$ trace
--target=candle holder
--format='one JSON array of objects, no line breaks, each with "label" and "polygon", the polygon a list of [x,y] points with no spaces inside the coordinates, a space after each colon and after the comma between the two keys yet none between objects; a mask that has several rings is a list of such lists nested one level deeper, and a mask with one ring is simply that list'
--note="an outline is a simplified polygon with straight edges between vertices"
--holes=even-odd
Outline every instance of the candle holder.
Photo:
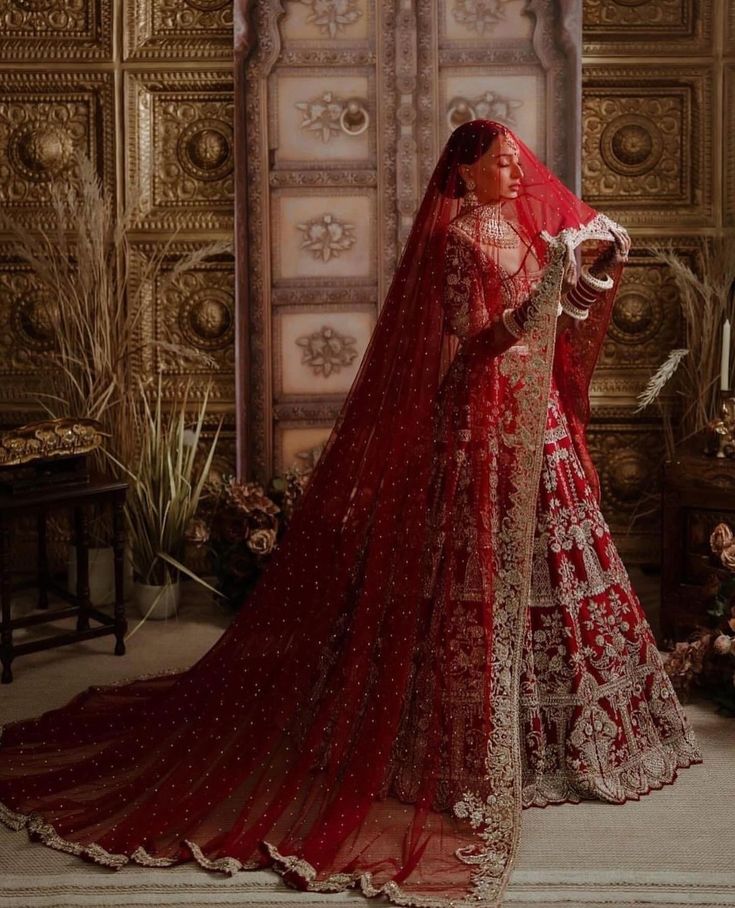
[{"label": "candle holder", "polygon": [[724,390],[720,389],[718,393],[718,417],[708,423],[707,443],[704,452],[719,458],[735,458],[735,392],[731,389]]}]

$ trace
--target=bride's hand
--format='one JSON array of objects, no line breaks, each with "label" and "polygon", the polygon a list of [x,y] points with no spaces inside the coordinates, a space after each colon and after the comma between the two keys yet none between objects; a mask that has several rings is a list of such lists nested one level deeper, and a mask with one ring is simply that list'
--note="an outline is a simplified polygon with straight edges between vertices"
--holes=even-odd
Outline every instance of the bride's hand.
[{"label": "bride's hand", "polygon": [[631,245],[631,240],[629,235],[626,230],[619,225],[609,228],[613,240],[602,253],[598,256],[593,264],[591,269],[593,273],[601,273],[612,264],[624,263],[627,260]]},{"label": "bride's hand", "polygon": [[565,247],[562,287],[562,294],[567,293],[572,287],[576,285],[578,278],[578,267],[575,252],[568,246]]}]

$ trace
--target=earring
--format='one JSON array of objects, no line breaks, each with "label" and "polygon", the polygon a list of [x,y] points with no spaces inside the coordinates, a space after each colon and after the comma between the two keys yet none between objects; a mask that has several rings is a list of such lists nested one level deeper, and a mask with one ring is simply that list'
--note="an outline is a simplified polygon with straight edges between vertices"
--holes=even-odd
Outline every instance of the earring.
[{"label": "earring", "polygon": [[479,203],[478,197],[475,191],[476,185],[475,181],[470,178],[464,180],[467,191],[462,198],[462,203],[461,207],[465,209],[477,206]]}]

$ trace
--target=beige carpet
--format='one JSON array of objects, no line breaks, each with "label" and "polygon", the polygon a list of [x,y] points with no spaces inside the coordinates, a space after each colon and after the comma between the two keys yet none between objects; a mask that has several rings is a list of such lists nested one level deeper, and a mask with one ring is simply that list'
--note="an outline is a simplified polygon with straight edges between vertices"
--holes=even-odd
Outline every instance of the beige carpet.
[{"label": "beige carpet", "polygon": [[[735,720],[717,716],[707,701],[695,701],[685,707],[703,746],[705,763],[682,770],[676,782],[637,801],[615,806],[596,802],[524,810],[521,846],[507,897],[508,906],[564,905],[568,908],[645,905],[665,906],[735,906],[735,799]],[[114,872],[28,841],[25,831],[16,834],[0,827],[0,907],[5,908],[184,906],[238,905],[247,908],[271,906],[335,906],[364,904],[366,899],[354,892],[336,895],[304,894],[286,887],[274,872],[241,873],[232,878],[208,873],[192,864],[157,871],[131,865]],[[5,722],[58,706],[89,685],[189,665],[212,645],[227,624],[227,618],[200,593],[187,593],[177,620],[147,623],[132,637],[126,657],[112,656],[112,638],[104,638],[17,659],[14,683],[0,687],[0,718]],[[46,629],[35,627],[33,635],[46,634]]]}]

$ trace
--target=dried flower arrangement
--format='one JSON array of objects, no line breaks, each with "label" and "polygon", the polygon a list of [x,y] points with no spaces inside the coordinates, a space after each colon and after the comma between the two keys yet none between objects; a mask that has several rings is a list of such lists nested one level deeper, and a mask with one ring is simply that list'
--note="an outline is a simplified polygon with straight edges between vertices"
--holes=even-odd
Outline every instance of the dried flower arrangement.
[{"label": "dried flower arrangement", "polygon": [[205,548],[222,602],[229,608],[239,608],[256,582],[277,546],[305,489],[312,470],[292,467],[283,476],[274,478],[267,492],[260,483],[238,480],[233,476],[227,475],[207,483],[198,514],[189,524],[186,537],[192,545]]},{"label": "dried flower arrangement", "polygon": [[735,716],[735,538],[731,528],[725,523],[719,523],[710,535],[710,563],[714,568],[703,589],[707,613],[711,618],[712,627],[700,627],[693,634],[690,640],[677,643],[673,651],[663,654],[667,671],[680,694],[689,695],[695,686],[716,703],[723,713]]}]

